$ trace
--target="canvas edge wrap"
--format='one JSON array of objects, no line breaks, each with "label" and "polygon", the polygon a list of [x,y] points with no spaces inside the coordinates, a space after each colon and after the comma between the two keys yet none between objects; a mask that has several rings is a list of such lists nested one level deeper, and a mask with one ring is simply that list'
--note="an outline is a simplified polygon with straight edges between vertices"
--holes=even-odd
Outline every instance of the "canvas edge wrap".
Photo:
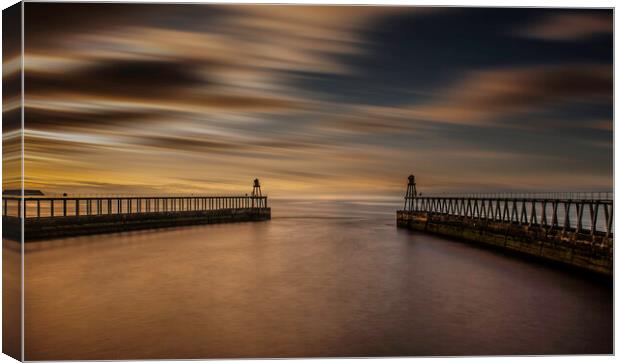
[{"label": "canvas edge wrap", "polygon": [[[2,49],[3,59],[3,77],[2,82],[3,94],[2,151],[3,163],[3,191],[9,189],[23,191],[23,3],[19,2],[7,8],[2,11],[3,25]],[[3,301],[2,352],[17,360],[23,360],[23,266],[22,231],[21,224],[17,226],[15,231],[10,231],[3,218],[3,282],[2,297]],[[7,239],[8,234],[12,234],[16,240]]]}]

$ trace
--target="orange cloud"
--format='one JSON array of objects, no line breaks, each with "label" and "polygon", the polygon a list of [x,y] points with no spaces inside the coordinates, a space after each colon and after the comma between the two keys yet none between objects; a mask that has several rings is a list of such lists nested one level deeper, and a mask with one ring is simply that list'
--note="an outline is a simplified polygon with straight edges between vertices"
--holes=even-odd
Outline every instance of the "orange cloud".
[{"label": "orange cloud", "polygon": [[531,112],[554,103],[589,102],[611,102],[612,86],[612,70],[610,66],[586,65],[562,66],[515,68],[473,72],[451,86],[445,91],[438,95],[438,101],[425,105],[412,107],[403,112],[413,120],[429,121],[450,124],[481,125],[493,123],[506,116]]},{"label": "orange cloud", "polygon": [[518,34],[528,37],[546,40],[564,41],[579,40],[598,34],[611,34],[613,31],[613,18],[607,14],[598,15],[592,14],[558,14],[550,17],[525,29],[518,31]]}]

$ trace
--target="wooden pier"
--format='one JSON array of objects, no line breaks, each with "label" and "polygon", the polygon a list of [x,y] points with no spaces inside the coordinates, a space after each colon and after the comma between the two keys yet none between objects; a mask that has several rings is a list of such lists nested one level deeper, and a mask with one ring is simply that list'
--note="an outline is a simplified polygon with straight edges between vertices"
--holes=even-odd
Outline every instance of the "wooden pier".
[{"label": "wooden pier", "polygon": [[21,226],[23,221],[24,238],[25,242],[47,239],[89,234],[119,232],[133,230],[203,224],[269,220],[271,216],[270,209],[267,204],[267,197],[253,194],[249,196],[136,196],[110,197],[33,197],[3,196],[3,237],[21,241]]},{"label": "wooden pier", "polygon": [[397,226],[448,236],[496,247],[505,250],[611,276],[613,272],[613,195],[609,193],[511,193],[479,194],[455,196],[418,196],[415,187],[415,180],[412,175],[409,180],[404,209],[397,211]]}]

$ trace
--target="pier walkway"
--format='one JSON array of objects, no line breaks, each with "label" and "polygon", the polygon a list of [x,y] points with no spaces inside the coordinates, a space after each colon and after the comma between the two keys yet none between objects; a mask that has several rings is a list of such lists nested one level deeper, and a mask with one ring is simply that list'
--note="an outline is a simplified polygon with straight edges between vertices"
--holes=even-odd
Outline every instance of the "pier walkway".
[{"label": "pier walkway", "polygon": [[237,196],[208,196],[204,195],[178,196],[115,196],[55,197],[27,196],[23,197],[7,195],[3,195],[3,237],[21,240],[21,225],[23,219],[24,241],[29,241],[78,235],[117,232],[140,229],[170,227],[186,225],[249,221],[269,220],[271,215],[266,196],[261,195],[259,181],[255,180],[254,189],[251,195]]},{"label": "pier walkway", "polygon": [[489,193],[452,195],[422,196],[417,194],[414,177],[410,176],[403,210],[397,211],[397,226],[444,235],[497,247],[507,250],[609,275],[613,273],[613,193]]}]

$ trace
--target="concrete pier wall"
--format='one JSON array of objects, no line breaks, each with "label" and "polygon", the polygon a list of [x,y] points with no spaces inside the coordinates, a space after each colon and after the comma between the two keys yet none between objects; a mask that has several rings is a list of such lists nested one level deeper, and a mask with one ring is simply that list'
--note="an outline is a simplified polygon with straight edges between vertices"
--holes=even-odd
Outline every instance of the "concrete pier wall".
[{"label": "concrete pier wall", "polygon": [[601,233],[578,233],[573,230],[565,230],[548,228],[532,225],[474,219],[460,216],[436,214],[425,212],[397,211],[397,226],[401,227],[460,239],[500,249],[509,252],[544,260],[587,271],[612,277],[613,273],[613,238]]},{"label": "concrete pier wall", "polygon": [[[203,211],[158,212],[142,213],[110,214],[77,216],[30,218],[26,218],[24,225],[24,240],[28,242],[41,240],[74,236],[128,231],[144,229],[172,227],[203,224],[226,223],[270,220],[271,216],[271,208],[236,208],[232,209],[226,209]],[[3,216],[3,237],[15,240],[20,240],[20,219],[12,216]]]}]

